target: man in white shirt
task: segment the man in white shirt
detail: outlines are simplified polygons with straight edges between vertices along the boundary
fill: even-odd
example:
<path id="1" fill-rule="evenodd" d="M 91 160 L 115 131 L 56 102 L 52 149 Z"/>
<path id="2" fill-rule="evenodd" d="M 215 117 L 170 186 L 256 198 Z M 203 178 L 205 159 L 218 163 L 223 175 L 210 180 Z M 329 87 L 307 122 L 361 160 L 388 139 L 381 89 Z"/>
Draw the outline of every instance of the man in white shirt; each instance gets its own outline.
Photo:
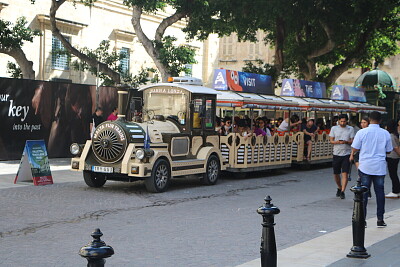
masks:
<path id="1" fill-rule="evenodd" d="M 350 170 L 350 163 L 349 159 L 351 152 L 351 146 L 354 136 L 354 131 L 353 127 L 347 125 L 348 120 L 348 116 L 345 114 L 341 114 L 338 119 L 338 125 L 332 127 L 329 135 L 330 137 L 330 143 L 333 144 L 333 163 L 332 161 L 334 179 L 338 187 L 337 191 L 336 196 L 342 199 L 346 198 L 345 197 L 345 191 L 348 181 L 348 174 Z"/>
<path id="2" fill-rule="evenodd" d="M 385 203 L 384 186 L 384 180 L 386 173 L 387 164 L 386 163 L 386 154 L 390 153 L 393 149 L 391 138 L 389 132 L 379 127 L 379 124 L 381 120 L 381 114 L 378 112 L 372 112 L 369 117 L 370 121 L 370 125 L 366 128 L 360 130 L 357 133 L 352 144 L 352 150 L 355 152 L 360 150 L 359 159 L 359 166 L 358 170 L 362 185 L 368 187 L 369 190 L 371 186 L 371 181 L 374 185 L 374 190 L 376 195 L 377 209 L 377 227 L 384 227 L 387 225 L 384 221 Z M 368 201 L 368 194 L 364 192 L 364 214 L 367 214 L 366 209 Z"/>

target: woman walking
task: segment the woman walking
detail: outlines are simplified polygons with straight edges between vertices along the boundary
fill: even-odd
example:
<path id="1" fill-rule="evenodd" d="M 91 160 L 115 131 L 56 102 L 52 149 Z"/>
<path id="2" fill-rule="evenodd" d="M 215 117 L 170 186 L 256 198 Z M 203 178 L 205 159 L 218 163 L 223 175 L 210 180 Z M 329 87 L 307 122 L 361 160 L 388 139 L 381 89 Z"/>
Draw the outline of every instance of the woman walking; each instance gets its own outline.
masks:
<path id="1" fill-rule="evenodd" d="M 387 198 L 399 198 L 400 196 L 400 184 L 398 174 L 398 166 L 400 158 L 400 148 L 399 135 L 397 131 L 397 124 L 394 120 L 390 120 L 387 125 L 386 129 L 390 134 L 392 142 L 393 150 L 390 154 L 387 155 L 386 159 L 388 166 L 389 175 L 391 179 L 392 183 L 392 192 L 388 193 L 388 194 L 384 196 Z"/>

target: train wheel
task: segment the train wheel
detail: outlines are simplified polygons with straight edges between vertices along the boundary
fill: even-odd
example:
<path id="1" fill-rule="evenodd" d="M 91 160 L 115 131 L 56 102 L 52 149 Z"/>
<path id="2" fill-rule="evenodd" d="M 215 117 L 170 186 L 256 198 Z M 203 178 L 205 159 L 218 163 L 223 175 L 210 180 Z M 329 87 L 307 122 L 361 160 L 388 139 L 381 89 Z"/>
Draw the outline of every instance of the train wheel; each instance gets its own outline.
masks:
<path id="1" fill-rule="evenodd" d="M 163 192 L 167 189 L 171 176 L 171 171 L 169 165 L 167 161 L 163 159 L 158 159 L 154 165 L 151 176 L 145 180 L 145 184 L 146 188 L 149 192 L 158 193 Z"/>
<path id="2" fill-rule="evenodd" d="M 208 160 L 207 162 L 206 169 L 206 173 L 203 174 L 202 183 L 206 185 L 212 185 L 216 184 L 219 178 L 220 174 L 220 162 L 217 156 L 213 155 L 211 155 Z"/>
<path id="3" fill-rule="evenodd" d="M 105 175 L 97 173 L 94 173 L 90 171 L 84 171 L 83 174 L 84 180 L 86 184 L 90 187 L 94 187 L 97 188 L 101 187 L 106 183 L 106 179 Z"/>

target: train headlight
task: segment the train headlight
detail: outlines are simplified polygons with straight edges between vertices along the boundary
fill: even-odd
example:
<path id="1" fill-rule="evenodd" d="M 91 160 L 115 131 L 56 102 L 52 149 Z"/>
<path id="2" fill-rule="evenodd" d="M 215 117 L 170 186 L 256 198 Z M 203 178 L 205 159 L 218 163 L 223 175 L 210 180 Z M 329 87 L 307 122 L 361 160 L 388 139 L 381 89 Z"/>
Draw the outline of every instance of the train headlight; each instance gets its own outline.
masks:
<path id="1" fill-rule="evenodd" d="M 138 149 L 135 154 L 137 159 L 142 160 L 145 156 L 145 151 L 142 149 Z"/>
<path id="2" fill-rule="evenodd" d="M 73 143 L 72 145 L 71 143 L 70 150 L 71 154 L 76 156 L 80 154 L 82 152 L 81 147 L 79 144 L 75 143 Z"/>

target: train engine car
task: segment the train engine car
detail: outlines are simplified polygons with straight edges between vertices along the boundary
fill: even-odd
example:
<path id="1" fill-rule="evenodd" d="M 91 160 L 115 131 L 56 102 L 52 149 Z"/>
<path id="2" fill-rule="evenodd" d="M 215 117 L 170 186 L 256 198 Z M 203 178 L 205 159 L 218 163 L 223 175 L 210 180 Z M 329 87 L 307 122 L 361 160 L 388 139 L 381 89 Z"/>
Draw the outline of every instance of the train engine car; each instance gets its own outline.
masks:
<path id="1" fill-rule="evenodd" d="M 83 179 L 89 187 L 102 187 L 107 180 L 128 181 L 144 180 L 146 189 L 151 192 L 162 192 L 166 190 L 172 177 L 183 177 L 189 175 L 198 174 L 205 185 L 212 185 L 216 183 L 222 170 L 225 170 L 221 153 L 219 149 L 219 138 L 215 130 L 216 95 L 214 90 L 202 86 L 174 83 L 166 83 L 149 86 L 142 89 L 144 102 L 143 111 L 143 123 L 125 121 L 125 114 L 119 114 L 117 121 L 106 121 L 96 127 L 92 140 L 88 140 L 85 145 L 71 144 L 71 153 L 77 156 L 71 162 L 72 170 L 83 171 Z M 123 90 L 119 90 L 119 110 L 125 110 L 124 98 L 128 93 Z"/>

